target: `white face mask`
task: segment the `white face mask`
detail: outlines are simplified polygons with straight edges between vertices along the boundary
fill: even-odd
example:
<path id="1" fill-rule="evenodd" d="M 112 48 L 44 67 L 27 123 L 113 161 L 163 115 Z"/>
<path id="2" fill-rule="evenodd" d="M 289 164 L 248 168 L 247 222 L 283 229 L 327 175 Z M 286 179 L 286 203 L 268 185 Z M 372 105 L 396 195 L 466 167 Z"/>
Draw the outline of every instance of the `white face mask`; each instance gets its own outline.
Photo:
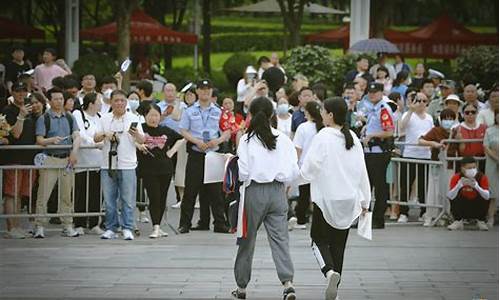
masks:
<path id="1" fill-rule="evenodd" d="M 470 178 L 471 179 L 475 178 L 475 177 L 477 174 L 477 168 L 474 168 L 470 169 L 466 169 L 464 173 L 466 177 Z"/>
<path id="2" fill-rule="evenodd" d="M 288 105 L 283 103 L 284 104 L 279 104 L 276 109 L 277 113 L 282 115 L 283 114 L 289 113 L 288 112 L 288 107 L 289 107 Z"/>
<path id="3" fill-rule="evenodd" d="M 129 105 L 131 110 L 134 112 L 136 112 L 137 108 L 138 108 L 140 103 L 139 100 L 128 100 Z"/>
<path id="4" fill-rule="evenodd" d="M 111 98 L 111 95 L 113 91 L 112 89 L 106 89 L 106 90 L 102 92 L 104 93 L 102 93 L 104 98 L 108 100 Z"/>
<path id="5" fill-rule="evenodd" d="M 455 120 L 442 120 L 441 123 L 441 125 L 444 129 L 449 130 L 455 125 Z"/>

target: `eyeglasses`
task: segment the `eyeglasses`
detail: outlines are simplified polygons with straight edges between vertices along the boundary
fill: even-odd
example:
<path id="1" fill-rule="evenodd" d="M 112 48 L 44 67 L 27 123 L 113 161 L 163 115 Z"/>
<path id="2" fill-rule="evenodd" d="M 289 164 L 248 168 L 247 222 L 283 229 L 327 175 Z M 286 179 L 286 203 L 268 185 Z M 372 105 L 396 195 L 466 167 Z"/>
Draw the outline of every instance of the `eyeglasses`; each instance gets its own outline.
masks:
<path id="1" fill-rule="evenodd" d="M 422 99 L 417 99 L 413 102 L 418 103 L 422 103 L 420 102 L 425 103 L 426 103 L 429 101 Z"/>
<path id="2" fill-rule="evenodd" d="M 475 110 L 471 110 L 469 111 L 464 111 L 464 114 L 467 115 L 474 115 L 478 112 Z"/>

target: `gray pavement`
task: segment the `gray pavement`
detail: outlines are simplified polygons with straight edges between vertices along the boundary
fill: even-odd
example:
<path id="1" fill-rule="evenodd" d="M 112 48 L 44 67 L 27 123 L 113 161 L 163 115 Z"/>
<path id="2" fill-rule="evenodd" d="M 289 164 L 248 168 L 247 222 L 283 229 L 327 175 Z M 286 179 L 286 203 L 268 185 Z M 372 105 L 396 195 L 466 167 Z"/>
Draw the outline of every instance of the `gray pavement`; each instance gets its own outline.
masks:
<path id="1" fill-rule="evenodd" d="M 163 225 L 171 236 L 157 240 L 148 239 L 151 224 L 140 224 L 142 234 L 133 241 L 114 240 L 110 241 L 99 240 L 97 236 L 87 235 L 77 238 L 62 238 L 58 227 L 52 227 L 46 239 L 7 240 L 0 238 L 0 299 L 67 299 L 82 298 L 105 299 L 230 299 L 230 290 L 235 287 L 233 272 L 234 257 L 237 249 L 234 235 L 216 234 L 212 232 L 194 232 L 184 235 L 178 235 L 171 229 L 177 227 L 179 210 L 169 209 L 167 222 L 171 225 Z M 390 226 L 383 230 L 374 231 L 374 241 L 366 241 L 357 236 L 355 230 L 351 230 L 346 251 L 343 276 L 339 294 L 340 299 L 422 300 L 441 299 L 473 299 L 475 295 L 489 300 L 498 298 L 498 226 L 488 232 L 471 231 L 449 232 L 443 228 L 426 228 L 414 226 Z M 295 283 L 298 299 L 323 299 L 325 282 L 310 249 L 309 231 L 292 231 L 290 235 L 290 246 L 295 268 Z M 265 230 L 260 230 L 253 265 L 252 279 L 248 289 L 248 299 L 281 299 L 282 288 L 276 274 L 267 241 Z"/>

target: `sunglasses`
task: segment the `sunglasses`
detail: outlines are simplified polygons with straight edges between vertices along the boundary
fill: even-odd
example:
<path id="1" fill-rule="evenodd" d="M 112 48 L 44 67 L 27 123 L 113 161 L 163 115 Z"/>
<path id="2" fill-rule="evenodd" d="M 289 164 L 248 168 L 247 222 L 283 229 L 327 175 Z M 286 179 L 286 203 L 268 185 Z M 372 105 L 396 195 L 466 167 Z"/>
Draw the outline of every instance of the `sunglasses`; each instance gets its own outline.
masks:
<path id="1" fill-rule="evenodd" d="M 472 111 L 464 111 L 464 114 L 467 115 L 474 115 L 478 112 L 474 110 L 470 110 Z"/>

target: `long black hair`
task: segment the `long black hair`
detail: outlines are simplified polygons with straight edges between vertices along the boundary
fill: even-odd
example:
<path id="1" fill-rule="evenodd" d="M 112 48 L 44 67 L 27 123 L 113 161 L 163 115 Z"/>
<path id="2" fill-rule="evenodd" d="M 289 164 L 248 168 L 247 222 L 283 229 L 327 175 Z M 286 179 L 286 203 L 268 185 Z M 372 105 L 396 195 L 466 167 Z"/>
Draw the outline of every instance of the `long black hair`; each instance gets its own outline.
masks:
<path id="1" fill-rule="evenodd" d="M 273 106 L 270 99 L 266 97 L 258 97 L 252 101 L 249 110 L 251 114 L 251 121 L 249 126 L 247 130 L 248 137 L 247 138 L 247 143 L 254 135 L 261 141 L 265 148 L 272 150 L 276 149 L 276 145 L 277 137 L 272 133 L 271 128 L 270 120 L 273 115 Z"/>
<path id="2" fill-rule="evenodd" d="M 320 104 L 314 101 L 311 101 L 306 104 L 305 109 L 309 114 L 312 118 L 312 121 L 315 123 L 317 132 L 318 132 L 324 127 L 323 122 L 321 115 L 321 108 Z"/>
<path id="3" fill-rule="evenodd" d="M 341 131 L 345 138 L 346 143 L 345 146 L 347 150 L 351 149 L 354 145 L 354 141 L 348 126 L 346 122 L 347 110 L 347 105 L 344 100 L 340 97 L 334 97 L 328 99 L 324 101 L 324 108 L 327 113 L 333 113 L 334 123 L 340 126 L 342 126 Z"/>

